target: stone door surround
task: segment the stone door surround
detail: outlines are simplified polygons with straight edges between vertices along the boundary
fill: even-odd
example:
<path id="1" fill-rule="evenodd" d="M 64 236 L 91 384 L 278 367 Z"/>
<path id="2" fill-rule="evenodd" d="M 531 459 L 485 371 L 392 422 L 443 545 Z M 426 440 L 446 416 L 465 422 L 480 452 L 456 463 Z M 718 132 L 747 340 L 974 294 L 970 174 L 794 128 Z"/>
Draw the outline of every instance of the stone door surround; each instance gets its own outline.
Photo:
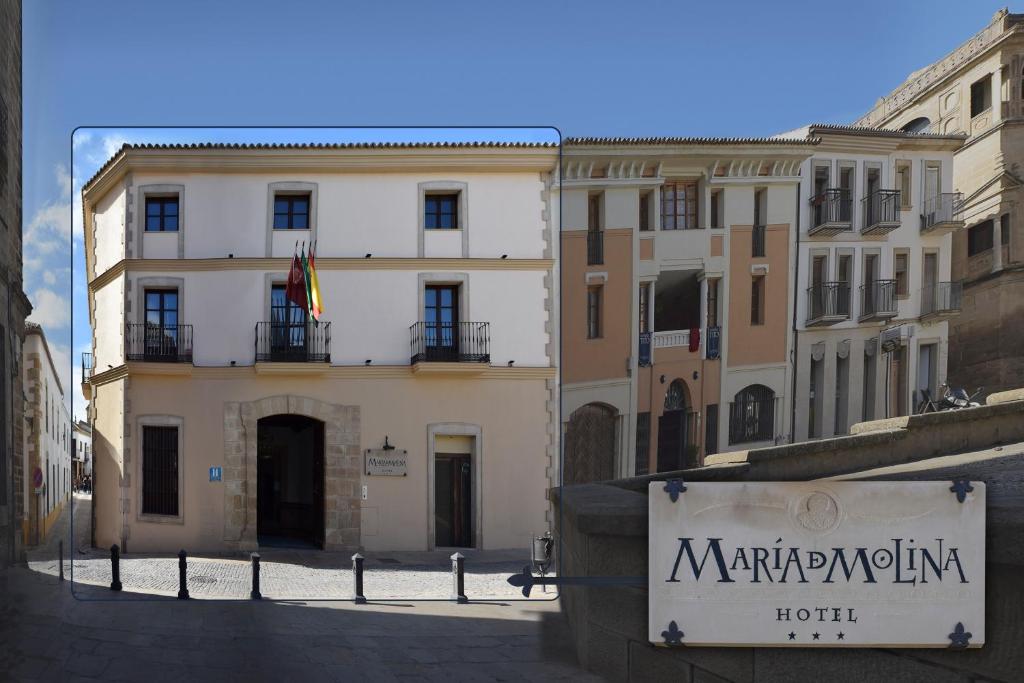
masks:
<path id="1" fill-rule="evenodd" d="M 224 410 L 224 541 L 226 546 L 239 550 L 250 551 L 258 549 L 257 528 L 257 436 L 258 422 L 261 418 L 281 414 L 291 414 L 309 417 L 324 422 L 324 502 L 325 550 L 354 550 L 360 547 L 360 407 L 337 405 L 306 397 L 291 395 L 279 395 L 246 402 L 226 402 Z"/>

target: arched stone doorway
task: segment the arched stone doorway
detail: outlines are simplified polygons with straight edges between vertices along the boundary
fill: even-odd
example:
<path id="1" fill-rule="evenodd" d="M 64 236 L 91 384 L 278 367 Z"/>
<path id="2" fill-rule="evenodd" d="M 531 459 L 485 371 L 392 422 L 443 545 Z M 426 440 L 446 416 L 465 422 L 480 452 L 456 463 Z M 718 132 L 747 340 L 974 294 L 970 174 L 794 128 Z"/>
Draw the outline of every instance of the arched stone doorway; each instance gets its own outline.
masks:
<path id="1" fill-rule="evenodd" d="M 617 411 L 605 404 L 591 403 L 578 408 L 570 417 L 566 430 L 562 480 L 564 484 L 574 484 L 610 480 L 616 477 L 617 425 Z"/>
<path id="2" fill-rule="evenodd" d="M 327 550 L 343 550 L 358 549 L 360 544 L 360 502 L 359 489 L 361 478 L 360 428 L 360 410 L 358 406 L 337 405 L 302 396 L 284 395 L 263 398 L 254 401 L 225 403 L 224 424 L 224 540 L 226 546 L 244 550 L 256 550 L 258 546 L 258 439 L 260 419 L 278 415 L 293 415 L 311 418 L 323 424 L 324 490 L 323 495 L 323 548 Z"/>
<path id="3" fill-rule="evenodd" d="M 696 442 L 696 412 L 692 410 L 688 388 L 682 379 L 674 379 L 666 392 L 662 415 L 658 419 L 658 431 L 657 472 L 663 472 L 684 469 L 698 465 L 698 446 Z"/>
<path id="4" fill-rule="evenodd" d="M 260 546 L 307 547 L 324 547 L 324 422 L 312 418 L 291 414 L 279 414 L 260 419 L 257 424 L 257 533 Z"/>

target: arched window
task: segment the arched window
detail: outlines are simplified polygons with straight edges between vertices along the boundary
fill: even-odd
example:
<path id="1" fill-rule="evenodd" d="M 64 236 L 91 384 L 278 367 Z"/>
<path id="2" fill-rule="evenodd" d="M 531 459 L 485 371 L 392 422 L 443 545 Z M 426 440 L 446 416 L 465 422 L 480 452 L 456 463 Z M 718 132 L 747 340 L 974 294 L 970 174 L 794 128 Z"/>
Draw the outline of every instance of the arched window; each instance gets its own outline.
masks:
<path id="1" fill-rule="evenodd" d="M 735 444 L 770 440 L 774 438 L 775 392 L 763 385 L 756 384 L 747 386 L 736 394 L 730 406 L 730 422 L 729 426 L 730 444 Z"/>
<path id="2" fill-rule="evenodd" d="M 676 379 L 670 385 L 665 397 L 664 412 L 684 410 L 686 406 L 686 391 L 684 383 L 680 379 Z"/>
<path id="3" fill-rule="evenodd" d="M 903 132 L 910 133 L 927 133 L 931 125 L 931 120 L 927 117 L 918 117 L 904 125 L 901 129 Z"/>

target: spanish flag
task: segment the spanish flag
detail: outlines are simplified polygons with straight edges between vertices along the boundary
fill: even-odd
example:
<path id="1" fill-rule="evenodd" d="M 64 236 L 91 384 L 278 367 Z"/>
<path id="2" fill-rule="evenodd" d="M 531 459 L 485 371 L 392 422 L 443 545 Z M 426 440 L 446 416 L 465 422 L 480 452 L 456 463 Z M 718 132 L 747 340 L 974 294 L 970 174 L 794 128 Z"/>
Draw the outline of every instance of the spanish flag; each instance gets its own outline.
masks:
<path id="1" fill-rule="evenodd" d="M 315 268 L 314 246 L 312 244 L 309 251 L 307 267 L 307 284 L 310 292 L 309 303 L 310 314 L 313 319 L 318 322 L 323 312 L 322 301 L 319 287 L 318 278 Z"/>

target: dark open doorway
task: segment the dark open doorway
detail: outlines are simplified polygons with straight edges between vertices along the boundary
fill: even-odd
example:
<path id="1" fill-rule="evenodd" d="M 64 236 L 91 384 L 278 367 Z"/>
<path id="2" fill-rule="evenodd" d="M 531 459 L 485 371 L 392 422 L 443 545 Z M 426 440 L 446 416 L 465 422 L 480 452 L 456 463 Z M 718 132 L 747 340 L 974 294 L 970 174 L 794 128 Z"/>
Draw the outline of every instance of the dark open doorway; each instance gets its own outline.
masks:
<path id="1" fill-rule="evenodd" d="M 472 516 L 473 505 L 472 498 L 472 471 L 471 456 L 464 454 L 444 454 L 438 453 L 435 457 L 435 547 L 474 547 Z"/>
<path id="2" fill-rule="evenodd" d="M 274 415 L 259 420 L 257 443 L 257 530 L 259 544 L 292 547 L 324 547 L 324 431 L 322 422 L 299 415 Z"/>

